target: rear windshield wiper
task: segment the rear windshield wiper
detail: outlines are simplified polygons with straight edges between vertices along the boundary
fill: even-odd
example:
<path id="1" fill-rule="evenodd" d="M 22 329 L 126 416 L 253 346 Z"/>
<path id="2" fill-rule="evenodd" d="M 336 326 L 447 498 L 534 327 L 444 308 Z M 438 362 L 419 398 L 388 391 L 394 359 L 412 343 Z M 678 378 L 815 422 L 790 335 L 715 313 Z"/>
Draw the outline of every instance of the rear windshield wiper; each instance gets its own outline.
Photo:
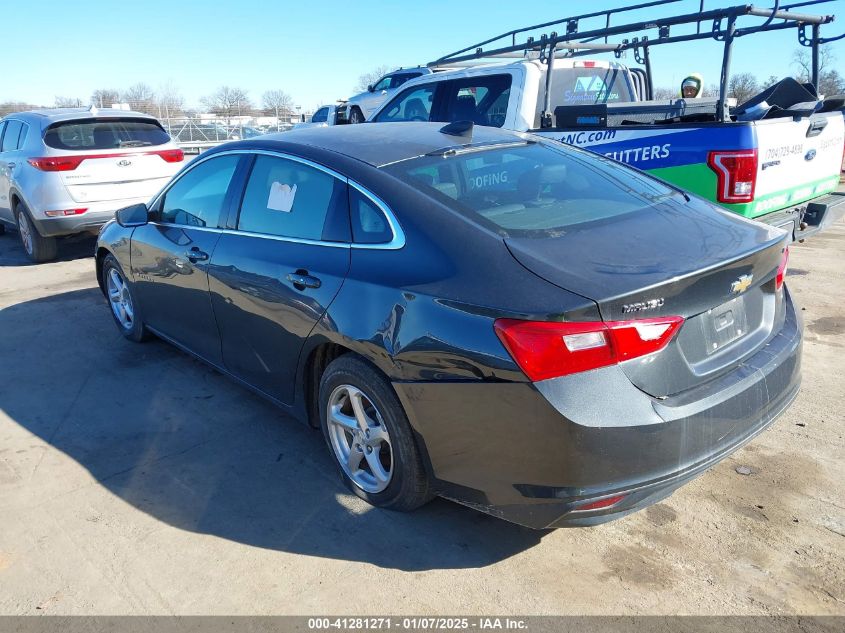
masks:
<path id="1" fill-rule="evenodd" d="M 148 141 L 136 140 L 120 140 L 118 143 L 118 147 L 139 147 L 152 145 L 152 143 Z"/>

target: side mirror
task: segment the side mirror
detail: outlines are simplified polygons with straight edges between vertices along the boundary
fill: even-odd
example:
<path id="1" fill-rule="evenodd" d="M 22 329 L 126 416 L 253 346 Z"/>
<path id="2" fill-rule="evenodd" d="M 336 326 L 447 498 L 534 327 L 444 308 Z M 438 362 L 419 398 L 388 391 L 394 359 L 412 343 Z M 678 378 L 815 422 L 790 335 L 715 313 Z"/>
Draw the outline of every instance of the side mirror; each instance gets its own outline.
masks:
<path id="1" fill-rule="evenodd" d="M 119 225 L 125 227 L 135 227 L 147 224 L 149 220 L 149 211 L 146 204 L 136 204 L 121 209 L 116 212 L 116 219 Z"/>
<path id="2" fill-rule="evenodd" d="M 367 91 L 371 93 L 374 92 L 374 86 L 372 85 L 368 85 L 367 87 Z"/>

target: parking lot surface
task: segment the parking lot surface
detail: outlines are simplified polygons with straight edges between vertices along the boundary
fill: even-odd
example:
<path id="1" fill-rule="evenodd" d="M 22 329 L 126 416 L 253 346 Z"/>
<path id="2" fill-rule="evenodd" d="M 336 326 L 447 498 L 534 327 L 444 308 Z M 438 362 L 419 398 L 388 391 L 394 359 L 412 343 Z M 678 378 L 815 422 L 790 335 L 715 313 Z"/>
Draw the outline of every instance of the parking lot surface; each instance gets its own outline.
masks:
<path id="1" fill-rule="evenodd" d="M 0 614 L 716 614 L 845 614 L 845 274 L 845 222 L 828 231 L 792 249 L 788 285 L 802 309 L 806 328 L 803 389 L 794 405 L 765 433 L 671 497 L 645 511 L 600 527 L 541 532 L 524 529 L 439 499 L 411 515 L 375 510 L 342 489 L 320 433 L 285 417 L 270 404 L 160 340 L 137 346 L 119 336 L 93 276 L 92 239 L 62 244 L 60 262 L 29 266 L 13 232 L 0 239 Z"/>

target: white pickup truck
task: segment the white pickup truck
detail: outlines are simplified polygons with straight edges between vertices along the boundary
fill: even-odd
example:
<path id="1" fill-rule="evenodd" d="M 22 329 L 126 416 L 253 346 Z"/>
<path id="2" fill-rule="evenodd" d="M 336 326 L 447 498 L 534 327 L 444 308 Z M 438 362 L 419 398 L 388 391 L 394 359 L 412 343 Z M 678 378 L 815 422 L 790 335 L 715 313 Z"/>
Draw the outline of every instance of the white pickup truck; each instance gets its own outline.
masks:
<path id="1" fill-rule="evenodd" d="M 845 212 L 845 195 L 836 194 L 845 147 L 845 123 L 841 99 L 823 100 L 792 79 L 782 81 L 767 97 L 774 103 L 788 97 L 811 99 L 786 108 L 773 108 L 770 118 L 759 118 L 772 105 L 764 102 L 744 112 L 731 100 L 717 98 L 644 100 L 640 96 L 649 94 L 642 68 L 631 69 L 618 62 L 569 58 L 555 59 L 550 72 L 547 58 L 476 64 L 422 76 L 403 85 L 401 91 L 375 111 L 369 120 L 376 122 L 469 120 L 476 124 L 531 132 L 603 154 L 643 170 L 749 218 L 761 220 L 792 231 L 795 239 L 801 239 L 829 225 Z M 488 166 L 493 178 L 496 165 Z M 530 40 L 525 55 L 532 52 Z"/>

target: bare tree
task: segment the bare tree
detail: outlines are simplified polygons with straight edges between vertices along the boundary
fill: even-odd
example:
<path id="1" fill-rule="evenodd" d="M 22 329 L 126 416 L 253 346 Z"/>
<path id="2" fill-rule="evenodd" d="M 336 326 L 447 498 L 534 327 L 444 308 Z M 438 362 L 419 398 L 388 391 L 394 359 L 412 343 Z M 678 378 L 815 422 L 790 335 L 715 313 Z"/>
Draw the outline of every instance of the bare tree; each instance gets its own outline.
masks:
<path id="1" fill-rule="evenodd" d="M 168 82 L 161 84 L 156 92 L 155 98 L 158 118 L 168 119 L 184 115 L 183 109 L 184 100 L 176 86 L 170 80 Z"/>
<path id="2" fill-rule="evenodd" d="M 732 97 L 736 99 L 738 104 L 742 104 L 759 91 L 759 86 L 756 77 L 751 73 L 738 73 L 730 78 L 728 86 L 728 97 Z"/>
<path id="3" fill-rule="evenodd" d="M 150 114 L 155 114 L 157 110 L 157 105 L 155 102 L 155 92 L 150 86 L 142 82 L 140 82 L 131 86 L 121 94 L 123 102 L 128 103 L 131 109 Z"/>
<path id="4" fill-rule="evenodd" d="M 828 44 L 819 48 L 819 78 L 818 93 L 827 96 L 845 93 L 845 80 L 836 68 L 836 57 L 832 49 Z M 795 79 L 802 83 L 810 83 L 812 76 L 812 60 L 810 52 L 805 48 L 801 48 L 794 51 L 792 64 L 797 68 Z"/>
<path id="5" fill-rule="evenodd" d="M 214 93 L 201 99 L 201 102 L 212 112 L 225 118 L 228 126 L 233 116 L 239 116 L 252 110 L 252 104 L 249 99 L 247 91 L 239 88 L 235 88 L 227 86 L 222 86 Z"/>
<path id="6" fill-rule="evenodd" d="M 782 80 L 778 76 L 774 75 L 770 75 L 766 80 L 764 80 L 760 86 L 760 89 L 767 89 Z"/>
<path id="7" fill-rule="evenodd" d="M 117 90 L 109 89 L 96 89 L 91 96 L 91 102 L 97 107 L 101 108 L 110 107 L 112 104 L 120 103 L 119 93 Z"/>
<path id="8" fill-rule="evenodd" d="M 68 108 L 81 107 L 84 105 L 82 99 L 69 97 L 56 96 L 54 104 L 56 108 Z"/>
<path id="9" fill-rule="evenodd" d="M 262 104 L 266 111 L 274 113 L 277 121 L 277 130 L 280 129 L 280 116 L 287 115 L 292 111 L 293 101 L 291 97 L 285 92 L 279 89 L 266 91 L 262 96 Z"/>
<path id="10" fill-rule="evenodd" d="M 366 91 L 370 85 L 374 85 L 378 80 L 393 69 L 391 66 L 382 65 L 367 73 L 361 74 L 358 79 L 358 82 L 353 90 L 357 93 Z"/>
<path id="11" fill-rule="evenodd" d="M 800 83 L 807 83 L 811 81 L 812 73 L 812 58 L 808 49 L 803 47 L 793 51 L 792 64 L 797 70 L 795 77 Z M 829 45 L 819 47 L 819 77 L 835 63 L 835 55 Z"/>
<path id="12" fill-rule="evenodd" d="M 669 100 L 679 98 L 679 91 L 668 87 L 655 87 L 653 90 L 653 96 L 655 100 Z"/>
<path id="13" fill-rule="evenodd" d="M 41 106 L 18 101 L 8 101 L 0 103 L 0 117 L 6 116 L 7 114 L 37 109 Z"/>

